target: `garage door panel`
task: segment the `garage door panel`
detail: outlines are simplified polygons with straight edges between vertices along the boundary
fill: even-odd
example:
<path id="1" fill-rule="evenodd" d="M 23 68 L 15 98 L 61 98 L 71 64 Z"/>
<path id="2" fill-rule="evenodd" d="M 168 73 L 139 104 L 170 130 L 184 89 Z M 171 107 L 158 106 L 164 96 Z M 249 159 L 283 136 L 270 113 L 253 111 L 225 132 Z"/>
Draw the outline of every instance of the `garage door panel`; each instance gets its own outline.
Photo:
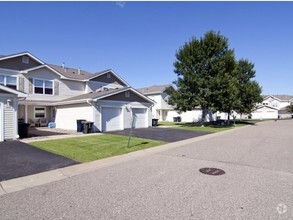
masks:
<path id="1" fill-rule="evenodd" d="M 136 117 L 136 121 L 135 128 L 143 128 L 147 127 L 147 113 L 146 109 L 142 108 L 134 108 L 133 110 L 132 108 L 133 115 L 137 116 Z"/>
<path id="2" fill-rule="evenodd" d="M 102 107 L 102 131 L 110 131 L 119 130 L 123 129 L 122 122 L 122 110 L 121 108 L 109 107 Z"/>

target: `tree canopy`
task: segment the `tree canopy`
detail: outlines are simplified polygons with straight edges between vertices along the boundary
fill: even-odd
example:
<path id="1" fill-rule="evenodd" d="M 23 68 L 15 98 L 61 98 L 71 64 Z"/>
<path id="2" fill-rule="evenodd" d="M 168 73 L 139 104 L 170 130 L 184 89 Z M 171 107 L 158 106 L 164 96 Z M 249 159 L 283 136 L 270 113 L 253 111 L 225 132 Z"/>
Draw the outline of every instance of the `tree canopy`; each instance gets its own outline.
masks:
<path id="1" fill-rule="evenodd" d="M 254 66 L 246 60 L 236 61 L 233 49 L 229 49 L 228 39 L 219 33 L 209 31 L 200 39 L 193 38 L 182 46 L 176 53 L 176 59 L 174 63 L 174 71 L 177 75 L 177 80 L 173 82 L 176 86 L 178 90 L 167 90 L 170 96 L 169 100 L 169 104 L 173 105 L 178 112 L 192 110 L 196 107 L 201 107 L 203 111 L 202 117 L 202 121 L 205 122 L 208 111 L 216 112 L 217 111 L 226 112 L 230 114 L 232 110 L 237 110 L 242 113 L 247 113 L 252 110 L 254 103 L 260 101 L 261 89 L 256 81 L 251 80 L 255 75 Z"/>

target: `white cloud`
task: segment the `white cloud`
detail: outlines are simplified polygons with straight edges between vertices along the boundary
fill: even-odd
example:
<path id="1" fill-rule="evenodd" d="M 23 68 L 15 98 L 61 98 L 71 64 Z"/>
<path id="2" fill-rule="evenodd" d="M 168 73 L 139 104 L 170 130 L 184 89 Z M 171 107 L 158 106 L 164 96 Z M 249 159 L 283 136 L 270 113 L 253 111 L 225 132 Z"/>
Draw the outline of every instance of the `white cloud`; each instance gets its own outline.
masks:
<path id="1" fill-rule="evenodd" d="M 120 1 L 115 3 L 117 4 L 116 5 L 122 8 L 124 8 L 126 4 L 126 2 Z"/>

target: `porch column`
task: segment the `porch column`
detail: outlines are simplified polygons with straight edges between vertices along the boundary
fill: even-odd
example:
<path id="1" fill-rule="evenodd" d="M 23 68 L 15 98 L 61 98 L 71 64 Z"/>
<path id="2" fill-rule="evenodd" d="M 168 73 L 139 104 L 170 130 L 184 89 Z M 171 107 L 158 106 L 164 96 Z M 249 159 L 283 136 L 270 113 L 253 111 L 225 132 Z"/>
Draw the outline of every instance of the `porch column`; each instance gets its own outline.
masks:
<path id="1" fill-rule="evenodd" d="M 24 113 L 25 113 L 24 117 L 25 121 L 26 124 L 28 121 L 27 112 L 29 111 L 27 110 L 28 106 L 26 104 L 25 106 Z"/>
<path id="2" fill-rule="evenodd" d="M 160 110 L 160 120 L 163 121 L 163 110 Z"/>

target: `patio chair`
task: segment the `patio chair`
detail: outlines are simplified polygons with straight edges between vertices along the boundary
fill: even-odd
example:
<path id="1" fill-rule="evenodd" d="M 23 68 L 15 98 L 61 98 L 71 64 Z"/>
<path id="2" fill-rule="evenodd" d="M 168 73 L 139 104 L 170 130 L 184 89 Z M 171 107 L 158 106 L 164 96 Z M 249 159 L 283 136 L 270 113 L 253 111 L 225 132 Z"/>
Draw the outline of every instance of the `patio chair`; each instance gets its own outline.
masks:
<path id="1" fill-rule="evenodd" d="M 43 118 L 39 119 L 39 126 L 42 127 L 47 127 L 48 125 L 48 120 L 46 118 Z"/>

